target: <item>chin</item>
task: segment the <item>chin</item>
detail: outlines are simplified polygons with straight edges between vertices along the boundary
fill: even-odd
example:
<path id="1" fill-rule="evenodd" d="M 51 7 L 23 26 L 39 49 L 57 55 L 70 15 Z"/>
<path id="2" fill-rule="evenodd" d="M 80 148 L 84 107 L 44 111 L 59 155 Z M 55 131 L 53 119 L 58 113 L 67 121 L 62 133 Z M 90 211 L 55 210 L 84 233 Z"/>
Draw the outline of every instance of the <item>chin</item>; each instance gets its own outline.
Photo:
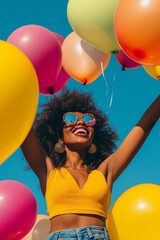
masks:
<path id="1" fill-rule="evenodd" d="M 89 142 L 88 139 L 77 139 L 76 141 L 68 143 L 67 145 L 75 147 L 77 146 L 80 147 L 81 145 L 82 148 L 86 148 L 90 146 L 91 144 L 90 140 Z"/>

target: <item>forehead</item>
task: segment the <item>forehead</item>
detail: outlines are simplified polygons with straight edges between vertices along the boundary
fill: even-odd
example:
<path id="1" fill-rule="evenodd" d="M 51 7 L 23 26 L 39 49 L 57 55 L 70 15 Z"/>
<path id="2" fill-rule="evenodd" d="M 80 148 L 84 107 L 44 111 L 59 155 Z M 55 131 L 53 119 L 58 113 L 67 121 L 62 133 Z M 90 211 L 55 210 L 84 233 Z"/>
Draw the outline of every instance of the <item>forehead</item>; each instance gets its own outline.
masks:
<path id="1" fill-rule="evenodd" d="M 77 112 L 72 112 L 75 114 L 79 116 L 80 116 L 85 113 Z"/>
<path id="2" fill-rule="evenodd" d="M 85 113 L 77 112 L 66 112 L 65 114 L 71 113 L 75 114 L 79 116 L 83 115 Z"/>

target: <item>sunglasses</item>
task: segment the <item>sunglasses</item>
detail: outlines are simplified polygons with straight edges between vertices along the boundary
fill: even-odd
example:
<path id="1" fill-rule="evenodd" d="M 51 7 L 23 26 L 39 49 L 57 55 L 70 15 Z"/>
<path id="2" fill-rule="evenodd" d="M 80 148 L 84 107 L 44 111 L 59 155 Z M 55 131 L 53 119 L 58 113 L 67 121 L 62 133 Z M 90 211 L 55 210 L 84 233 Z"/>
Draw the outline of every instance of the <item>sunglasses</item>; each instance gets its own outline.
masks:
<path id="1" fill-rule="evenodd" d="M 63 120 L 65 123 L 73 125 L 74 124 L 77 122 L 78 122 L 79 119 L 77 114 L 70 112 L 66 113 L 63 116 Z M 86 113 L 81 115 L 81 119 L 84 121 L 87 126 L 91 126 L 95 125 L 96 122 L 96 118 L 94 117 L 95 116 L 89 113 Z"/>

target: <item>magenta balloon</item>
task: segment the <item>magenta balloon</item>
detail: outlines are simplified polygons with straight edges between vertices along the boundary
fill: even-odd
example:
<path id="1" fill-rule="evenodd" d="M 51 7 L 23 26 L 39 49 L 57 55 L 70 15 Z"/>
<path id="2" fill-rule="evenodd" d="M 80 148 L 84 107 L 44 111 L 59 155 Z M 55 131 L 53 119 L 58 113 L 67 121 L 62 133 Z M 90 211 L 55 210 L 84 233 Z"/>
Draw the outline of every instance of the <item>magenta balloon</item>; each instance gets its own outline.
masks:
<path id="1" fill-rule="evenodd" d="M 42 89 L 40 89 L 40 93 L 47 95 L 54 94 L 55 94 L 62 90 L 66 85 L 70 79 L 70 75 L 68 75 L 68 74 L 64 69 L 62 65 L 61 70 L 56 80 L 55 80 L 53 84 L 46 88 Z M 63 37 L 57 33 L 54 33 L 61 45 L 63 44 L 64 38 L 65 37 Z"/>
<path id="2" fill-rule="evenodd" d="M 22 183 L 10 180 L 0 181 L 0 239 L 7 240 L 19 240 L 21 239 L 31 230 L 35 223 L 37 215 L 37 205 L 36 200 L 34 196 L 30 190 L 24 185 Z"/>
<path id="3" fill-rule="evenodd" d="M 53 33 L 57 38 L 61 45 L 62 45 L 65 38 L 59 34 L 54 32 Z"/>
<path id="4" fill-rule="evenodd" d="M 130 68 L 130 69 L 139 67 L 142 65 L 136 62 L 130 58 L 121 50 L 122 51 L 120 51 L 116 54 L 115 55 L 116 58 L 120 65 L 122 65 L 122 69 L 124 70 L 126 68 Z"/>
<path id="5" fill-rule="evenodd" d="M 20 49 L 29 58 L 33 65 L 36 71 L 38 77 L 39 85 L 40 88 L 45 88 L 51 85 L 56 79 L 60 71 L 62 58 L 61 47 L 58 40 L 52 32 L 46 28 L 36 25 L 27 25 L 22 27 L 21 27 L 16 30 L 11 34 L 7 40 L 7 42 L 8 42 L 14 45 Z"/>

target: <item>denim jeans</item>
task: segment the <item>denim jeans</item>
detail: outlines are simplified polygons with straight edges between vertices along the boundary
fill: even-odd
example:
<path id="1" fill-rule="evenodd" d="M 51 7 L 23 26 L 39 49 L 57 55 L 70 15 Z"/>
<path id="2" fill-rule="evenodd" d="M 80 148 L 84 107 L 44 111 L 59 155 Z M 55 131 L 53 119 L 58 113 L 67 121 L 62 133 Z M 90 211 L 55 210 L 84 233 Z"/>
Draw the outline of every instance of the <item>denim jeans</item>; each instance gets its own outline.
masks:
<path id="1" fill-rule="evenodd" d="M 89 227 L 84 227 L 73 229 L 67 229 L 59 231 L 54 232 L 52 233 L 48 236 L 48 240 L 84 240 L 110 240 L 107 229 L 105 227 L 97 226 L 87 226 Z"/>

